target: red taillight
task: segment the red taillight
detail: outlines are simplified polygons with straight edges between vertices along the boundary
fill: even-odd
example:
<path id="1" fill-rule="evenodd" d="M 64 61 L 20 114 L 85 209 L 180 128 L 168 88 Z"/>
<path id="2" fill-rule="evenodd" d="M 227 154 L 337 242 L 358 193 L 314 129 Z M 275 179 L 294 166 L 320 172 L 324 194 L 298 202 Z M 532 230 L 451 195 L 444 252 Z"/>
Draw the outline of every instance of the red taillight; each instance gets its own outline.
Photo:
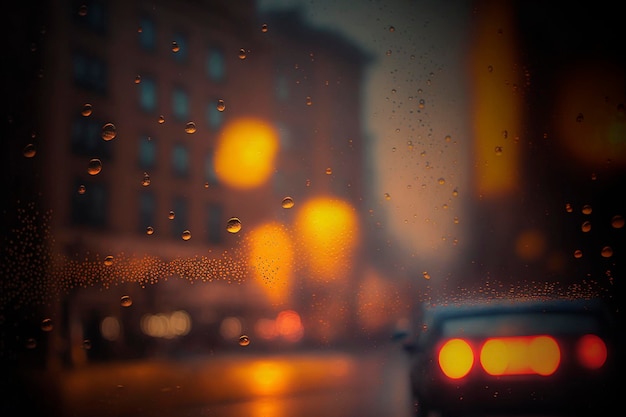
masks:
<path id="1" fill-rule="evenodd" d="M 474 362 L 474 355 L 471 347 L 467 341 L 458 338 L 449 340 L 439 349 L 438 359 L 439 365 L 443 373 L 448 377 L 452 379 L 460 379 L 467 375 L 470 371 Z"/>
<path id="2" fill-rule="evenodd" d="M 607 358 L 607 347 L 604 341 L 599 336 L 592 334 L 587 334 L 578 340 L 576 348 L 577 357 L 580 363 L 585 367 L 589 369 L 598 369 L 603 366 Z"/>
<path id="3" fill-rule="evenodd" d="M 561 357 L 559 346 L 555 339 L 549 336 L 540 335 L 538 336 L 508 337 L 488 339 L 482 346 L 480 354 L 480 362 L 485 372 L 491 375 L 511 375 L 534 374 L 547 376 L 553 374 L 559 366 Z"/>

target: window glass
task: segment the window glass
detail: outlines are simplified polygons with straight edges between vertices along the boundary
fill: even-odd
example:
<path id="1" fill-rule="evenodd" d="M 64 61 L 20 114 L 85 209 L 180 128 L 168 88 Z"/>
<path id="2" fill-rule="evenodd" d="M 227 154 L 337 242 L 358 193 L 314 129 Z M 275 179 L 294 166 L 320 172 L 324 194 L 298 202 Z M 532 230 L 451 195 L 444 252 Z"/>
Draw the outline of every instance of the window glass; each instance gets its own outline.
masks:
<path id="1" fill-rule="evenodd" d="M 140 138 L 139 143 L 139 164 L 142 169 L 150 169 L 155 167 L 156 163 L 157 151 L 156 142 L 153 137 L 144 135 Z"/>
<path id="2" fill-rule="evenodd" d="M 223 51 L 217 48 L 213 47 L 208 50 L 206 61 L 206 71 L 209 78 L 214 81 L 220 81 L 224 78 L 225 74 L 225 63 Z"/>
<path id="3" fill-rule="evenodd" d="M 175 87 L 172 92 L 172 112 L 175 118 L 180 121 L 186 121 L 189 116 L 189 98 L 187 92 L 179 87 Z"/>
<path id="4" fill-rule="evenodd" d="M 179 143 L 174 146 L 172 150 L 172 162 L 173 172 L 178 176 L 184 177 L 188 175 L 189 167 L 189 157 L 188 148 L 184 145 Z"/>
<path id="5" fill-rule="evenodd" d="M 152 112 L 156 111 L 157 105 L 157 91 L 156 82 L 151 77 L 142 76 L 141 81 L 138 86 L 139 88 L 139 101 L 141 109 L 147 112 Z"/>
<path id="6" fill-rule="evenodd" d="M 154 20 L 148 17 L 144 16 L 139 19 L 139 43 L 142 49 L 148 51 L 154 51 L 156 48 L 156 32 Z"/>
<path id="7" fill-rule="evenodd" d="M 76 84 L 81 87 L 99 93 L 105 93 L 107 90 L 108 79 L 107 78 L 107 66 L 103 60 L 93 55 L 78 51 L 73 54 L 73 77 Z"/>

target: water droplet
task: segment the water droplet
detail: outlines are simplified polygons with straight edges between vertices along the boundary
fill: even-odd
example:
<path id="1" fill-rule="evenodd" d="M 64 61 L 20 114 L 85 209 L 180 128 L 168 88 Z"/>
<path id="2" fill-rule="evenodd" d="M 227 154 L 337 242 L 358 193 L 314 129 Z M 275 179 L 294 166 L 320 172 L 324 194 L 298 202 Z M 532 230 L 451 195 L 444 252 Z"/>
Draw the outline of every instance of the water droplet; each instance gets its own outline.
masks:
<path id="1" fill-rule="evenodd" d="M 326 168 L 325 172 L 327 175 L 331 175 L 333 171 L 332 172 L 332 168 L 328 167 L 329 168 Z"/>
<path id="2" fill-rule="evenodd" d="M 175 52 L 179 52 L 180 48 L 180 47 L 176 41 L 172 41 L 172 52 L 177 53 Z"/>
<path id="3" fill-rule="evenodd" d="M 79 5 L 78 14 L 79 16 L 83 17 L 87 15 L 87 5 L 81 5 L 80 7 Z"/>
<path id="4" fill-rule="evenodd" d="M 589 221 L 584 221 L 581 226 L 581 230 L 584 232 L 589 232 L 591 229 L 591 222 Z"/>
<path id="5" fill-rule="evenodd" d="M 53 330 L 53 322 L 51 318 L 46 318 L 42 320 L 40 327 L 42 331 L 49 332 Z"/>
<path id="6" fill-rule="evenodd" d="M 496 156 L 501 156 L 503 151 L 503 150 L 502 146 L 496 146 L 495 148 L 495 152 Z"/>
<path id="7" fill-rule="evenodd" d="M 391 200 L 391 197 L 389 193 L 384 193 L 384 196 L 385 200 Z"/>
<path id="8" fill-rule="evenodd" d="M 418 105 L 419 109 L 424 109 L 425 105 L 425 101 L 424 99 L 420 99 Z"/>
<path id="9" fill-rule="evenodd" d="M 85 105 L 84 103 L 81 113 L 83 116 L 87 117 L 91 115 L 93 110 L 92 105 L 88 103 L 86 103 Z"/>
<path id="10" fill-rule="evenodd" d="M 102 138 L 106 141 L 110 141 L 116 137 L 116 127 L 111 123 L 106 123 L 102 128 L 102 135 L 101 133 Z"/>
<path id="11" fill-rule="evenodd" d="M 86 189 L 85 185 L 81 185 L 83 184 L 79 185 L 78 189 L 78 193 L 82 195 L 83 194 L 85 194 L 86 190 Z"/>
<path id="12" fill-rule="evenodd" d="M 25 348 L 30 349 L 34 349 L 37 347 L 37 343 L 36 339 L 32 338 L 28 338 L 25 343 Z"/>
<path id="13" fill-rule="evenodd" d="M 175 218 L 175 214 L 174 211 L 170 211 L 168 214 L 168 218 L 169 220 L 173 220 Z"/>
<path id="14" fill-rule="evenodd" d="M 184 230 L 182 234 L 182 239 L 186 241 L 190 240 L 191 238 L 191 232 L 188 230 Z"/>
<path id="15" fill-rule="evenodd" d="M 312 100 L 310 96 L 307 96 L 306 99 L 306 104 L 307 106 L 311 106 L 312 104 Z"/>
<path id="16" fill-rule="evenodd" d="M 624 227 L 625 221 L 623 216 L 619 215 L 614 215 L 611 221 L 612 228 L 619 229 Z"/>
<path id="17" fill-rule="evenodd" d="M 223 112 L 225 109 L 225 104 L 224 100 L 220 99 L 219 99 L 217 103 L 217 110 L 221 112 Z"/>
<path id="18" fill-rule="evenodd" d="M 493 67 L 492 65 L 488 65 L 488 66 L 487 68 L 489 73 L 493 72 Z"/>
<path id="19" fill-rule="evenodd" d="M 100 160 L 96 158 L 89 160 L 87 171 L 90 175 L 96 175 L 100 173 L 102 169 L 102 164 Z"/>
<path id="20" fill-rule="evenodd" d="M 571 203 L 567 203 L 566 202 L 565 207 L 566 212 L 570 213 L 573 212 L 573 207 Z"/>
<path id="21" fill-rule="evenodd" d="M 578 249 L 574 251 L 574 257 L 577 259 L 582 258 L 583 254 L 581 250 Z"/>
<path id="22" fill-rule="evenodd" d="M 579 123 L 584 121 L 584 115 L 582 113 L 578 113 L 578 115 L 576 117 L 576 122 L 578 122 Z"/>
<path id="23" fill-rule="evenodd" d="M 92 347 L 92 343 L 90 339 L 84 339 L 82 343 L 82 346 L 84 350 L 90 350 Z"/>
<path id="24" fill-rule="evenodd" d="M 389 32 L 395 32 L 395 28 L 394 26 L 390 26 L 389 28 Z"/>
<path id="25" fill-rule="evenodd" d="M 452 193 L 453 196 L 456 197 L 459 195 L 458 189 L 454 189 Z"/>
<path id="26" fill-rule="evenodd" d="M 608 258 L 612 256 L 613 255 L 613 251 L 611 247 L 609 246 L 604 246 L 601 251 L 601 256 L 605 258 Z"/>
<path id="27" fill-rule="evenodd" d="M 239 337 L 239 341 L 238 341 L 240 346 L 247 346 L 250 344 L 250 340 L 248 336 L 246 335 L 242 335 Z"/>
<path id="28" fill-rule="evenodd" d="M 124 307 L 129 307 L 131 306 L 133 302 L 131 297 L 129 295 L 125 295 L 121 297 L 120 302 L 121 306 Z"/>
<path id="29" fill-rule="evenodd" d="M 207 182 L 204 183 L 204 188 L 207 189 L 209 188 L 209 183 Z"/>
<path id="30" fill-rule="evenodd" d="M 228 220 L 227 225 L 227 231 L 231 233 L 237 233 L 241 230 L 242 226 L 240 219 L 236 217 L 233 217 Z"/>
<path id="31" fill-rule="evenodd" d="M 142 186 L 146 187 L 150 185 L 151 181 L 149 174 L 144 172 L 143 177 L 141 182 Z"/>
<path id="32" fill-rule="evenodd" d="M 446 142 L 450 142 L 451 140 L 451 135 L 446 135 L 444 139 Z"/>
<path id="33" fill-rule="evenodd" d="M 265 33 L 268 31 L 268 25 L 266 24 L 262 24 L 261 29 L 262 32 Z"/>
<path id="34" fill-rule="evenodd" d="M 293 207 L 294 207 L 295 203 L 292 197 L 286 196 L 288 197 L 284 197 L 281 204 L 283 209 L 289 209 Z"/>
<path id="35" fill-rule="evenodd" d="M 160 115 L 158 119 L 158 123 L 161 124 L 165 123 L 165 119 L 163 115 Z"/>
<path id="36" fill-rule="evenodd" d="M 582 213 L 586 215 L 588 215 L 592 213 L 592 209 L 591 205 L 584 205 L 582 209 Z"/>
<path id="37" fill-rule="evenodd" d="M 246 50 L 242 48 L 239 50 L 238 57 L 242 60 L 244 60 L 245 59 L 247 55 L 246 54 Z"/>
<path id="38" fill-rule="evenodd" d="M 104 261 L 104 265 L 107 266 L 112 266 L 113 264 L 114 257 L 110 255 L 109 255 L 105 257 Z"/>
<path id="39" fill-rule="evenodd" d="M 146 234 L 148 235 L 152 235 L 154 234 L 154 230 L 153 227 L 149 226 L 146 229 Z"/>
<path id="40" fill-rule="evenodd" d="M 28 144 L 24 147 L 23 152 L 24 157 L 29 158 L 31 158 L 35 156 L 36 154 L 36 147 L 35 145 L 31 143 L 32 144 Z"/>
<path id="41" fill-rule="evenodd" d="M 422 273 L 424 279 L 430 280 L 431 278 L 430 274 L 426 271 L 424 271 L 423 274 Z"/>
<path id="42" fill-rule="evenodd" d="M 136 75 L 135 80 L 134 79 L 135 84 L 137 84 L 141 83 L 141 77 L 140 75 Z"/>
<path id="43" fill-rule="evenodd" d="M 305 185 L 306 187 L 310 187 L 311 185 L 311 181 L 310 179 L 306 179 L 305 181 Z"/>
<path id="44" fill-rule="evenodd" d="M 443 178 L 439 178 L 438 180 L 438 184 L 443 185 L 445 184 L 445 179 Z"/>
<path id="45" fill-rule="evenodd" d="M 192 134 L 196 132 L 196 126 L 194 122 L 192 121 L 188 121 L 185 127 L 185 132 L 189 134 Z"/>

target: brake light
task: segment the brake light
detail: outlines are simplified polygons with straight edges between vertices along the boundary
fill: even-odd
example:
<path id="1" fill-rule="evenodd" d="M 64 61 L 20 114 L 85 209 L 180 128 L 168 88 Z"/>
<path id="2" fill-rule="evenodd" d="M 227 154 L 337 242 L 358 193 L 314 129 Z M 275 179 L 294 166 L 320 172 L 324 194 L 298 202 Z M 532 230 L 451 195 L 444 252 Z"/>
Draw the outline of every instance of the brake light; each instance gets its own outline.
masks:
<path id="1" fill-rule="evenodd" d="M 483 368 L 488 374 L 496 376 L 503 375 L 512 375 L 535 374 L 547 376 L 553 374 L 559 366 L 561 357 L 559 346 L 555 339 L 549 336 L 541 335 L 539 336 L 509 337 L 488 339 L 482 346 L 480 354 L 480 362 Z"/>
<path id="2" fill-rule="evenodd" d="M 439 365 L 443 373 L 448 377 L 452 379 L 458 379 L 462 378 L 468 374 L 472 367 L 474 362 L 474 355 L 471 347 L 468 342 L 462 339 L 450 339 L 440 348 L 438 358 Z"/>
<path id="3" fill-rule="evenodd" d="M 592 334 L 587 334 L 579 339 L 577 343 L 577 357 L 580 363 L 585 367 L 589 369 L 598 369 L 603 366 L 607 358 L 607 347 L 604 341 L 599 336 Z"/>

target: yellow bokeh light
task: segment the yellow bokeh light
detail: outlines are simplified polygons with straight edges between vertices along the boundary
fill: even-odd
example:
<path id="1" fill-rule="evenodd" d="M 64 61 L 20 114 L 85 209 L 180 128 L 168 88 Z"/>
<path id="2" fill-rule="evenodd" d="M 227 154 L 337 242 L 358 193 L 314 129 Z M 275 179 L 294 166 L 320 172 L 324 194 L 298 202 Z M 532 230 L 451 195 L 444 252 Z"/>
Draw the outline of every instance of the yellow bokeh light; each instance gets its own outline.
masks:
<path id="1" fill-rule="evenodd" d="M 350 269 L 355 248 L 358 243 L 359 231 L 357 215 L 354 208 L 348 203 L 340 199 L 329 197 L 318 197 L 305 202 L 298 211 L 295 224 L 298 241 L 301 247 L 301 252 L 313 276 L 323 280 L 335 279 L 346 275 Z"/>
<path id="2" fill-rule="evenodd" d="M 250 242 L 249 264 L 252 267 L 256 281 L 262 286 L 271 302 L 278 303 L 287 301 L 289 295 L 294 261 L 294 252 L 290 237 L 284 227 L 278 223 L 267 223 L 254 228 L 249 235 Z"/>
<path id="3" fill-rule="evenodd" d="M 275 158 L 279 147 L 278 135 L 273 127 L 263 120 L 254 118 L 238 118 L 225 125 L 219 136 L 214 158 L 215 172 L 219 179 L 225 184 L 232 187 L 245 189 L 257 187 L 267 181 L 274 169 Z"/>

